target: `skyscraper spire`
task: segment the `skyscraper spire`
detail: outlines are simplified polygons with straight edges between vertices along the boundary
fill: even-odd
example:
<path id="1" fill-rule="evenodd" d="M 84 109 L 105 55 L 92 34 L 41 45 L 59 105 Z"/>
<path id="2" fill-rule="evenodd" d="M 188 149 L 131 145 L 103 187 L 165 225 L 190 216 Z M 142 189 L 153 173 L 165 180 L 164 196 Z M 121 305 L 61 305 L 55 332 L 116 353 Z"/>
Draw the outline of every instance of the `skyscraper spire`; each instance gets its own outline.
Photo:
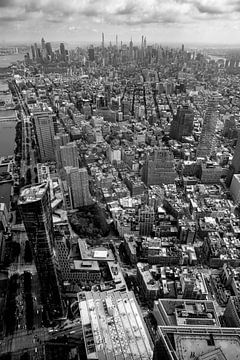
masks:
<path id="1" fill-rule="evenodd" d="M 104 50 L 104 33 L 102 31 L 102 47 Z"/>
<path id="2" fill-rule="evenodd" d="M 116 46 L 118 50 L 118 35 L 116 35 Z"/>

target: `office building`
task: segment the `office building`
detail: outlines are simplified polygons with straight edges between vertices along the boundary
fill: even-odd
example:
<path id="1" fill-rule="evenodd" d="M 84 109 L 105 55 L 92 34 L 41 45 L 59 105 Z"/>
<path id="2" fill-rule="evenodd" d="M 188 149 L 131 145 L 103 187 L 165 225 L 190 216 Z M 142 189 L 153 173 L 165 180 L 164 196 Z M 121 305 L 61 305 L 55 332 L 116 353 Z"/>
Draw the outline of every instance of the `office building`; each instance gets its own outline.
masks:
<path id="1" fill-rule="evenodd" d="M 18 203 L 24 224 L 31 247 L 38 274 L 41 290 L 41 295 L 43 304 L 50 317 L 60 316 L 62 313 L 63 307 L 62 309 L 61 293 L 57 263 L 54 248 L 54 236 L 49 187 L 49 183 L 45 183 L 23 188 L 20 194 Z"/>
<path id="2" fill-rule="evenodd" d="M 110 162 L 113 163 L 113 162 L 117 162 L 117 163 L 121 161 L 121 147 L 117 146 L 114 147 L 110 146 L 109 147 L 107 151 L 107 156 Z"/>
<path id="3" fill-rule="evenodd" d="M 82 168 L 67 166 L 65 168 L 68 186 L 71 200 L 72 208 L 77 208 L 82 206 L 86 206 L 91 205 L 92 201 L 89 189 L 89 182 L 87 170 L 86 168 Z"/>
<path id="4" fill-rule="evenodd" d="M 62 167 L 70 166 L 75 167 L 79 167 L 78 153 L 78 149 L 76 144 L 75 142 L 71 142 L 63 146 L 60 146 L 60 150 L 61 164 Z"/>
<path id="5" fill-rule="evenodd" d="M 148 264 L 144 263 L 137 263 L 137 280 L 142 293 L 147 300 L 153 300 L 159 298 L 161 294 L 161 289 L 159 280 L 155 280 L 150 270 L 151 268 Z"/>
<path id="6" fill-rule="evenodd" d="M 66 52 L 64 43 L 60 43 L 60 52 L 61 58 L 64 62 L 66 59 Z"/>
<path id="7" fill-rule="evenodd" d="M 180 276 L 180 281 L 182 289 L 182 293 L 178 295 L 179 298 L 188 299 L 192 299 L 203 300 L 207 299 L 208 294 L 208 290 L 206 284 L 204 276 L 201 273 L 189 271 L 189 269 L 183 269 L 183 270 Z"/>
<path id="8" fill-rule="evenodd" d="M 231 196 L 232 196 L 235 203 L 238 204 L 240 201 L 240 174 L 234 174 L 232 178 L 230 189 Z"/>
<path id="9" fill-rule="evenodd" d="M 159 326 L 157 329 L 157 334 L 158 340 L 155 345 L 154 351 L 153 360 L 194 360 L 192 359 L 201 360 L 236 360 L 239 358 L 240 348 L 240 329 L 236 328 L 231 330 L 232 329 L 217 327 L 211 327 L 189 326 L 189 330 L 184 326 Z"/>
<path id="10" fill-rule="evenodd" d="M 234 171 L 234 173 L 240 173 L 240 130 L 238 133 L 238 138 L 234 153 L 232 161 L 232 167 Z"/>
<path id="11" fill-rule="evenodd" d="M 201 133 L 199 142 L 196 153 L 197 157 L 202 157 L 211 156 L 213 152 L 215 149 L 216 141 L 215 143 L 216 137 L 216 127 L 218 119 L 218 113 L 217 109 L 218 105 L 218 95 L 214 93 L 209 97 L 206 111 L 204 119 Z"/>
<path id="12" fill-rule="evenodd" d="M 151 234 L 153 227 L 153 226 L 155 219 L 155 213 L 154 208 L 149 206 L 145 206 L 145 207 L 139 209 L 138 212 L 139 233 L 139 235 L 144 236 L 148 236 Z"/>
<path id="13" fill-rule="evenodd" d="M 9 216 L 6 204 L 4 203 L 0 203 L 0 232 L 2 231 L 6 231 L 7 227 L 8 227 L 9 217 Z"/>
<path id="14" fill-rule="evenodd" d="M 185 105 L 181 107 L 178 107 L 177 114 L 174 116 L 171 124 L 170 135 L 173 139 L 180 140 L 182 140 L 183 135 L 184 136 L 190 136 L 192 133 L 194 116 L 193 111 L 189 106 Z"/>
<path id="15" fill-rule="evenodd" d="M 230 296 L 229 300 L 228 301 L 227 306 L 224 313 L 224 318 L 228 327 L 240 327 L 240 300 L 239 296 Z"/>
<path id="16" fill-rule="evenodd" d="M 159 148 L 155 148 L 153 154 L 147 156 L 147 159 L 143 167 L 142 176 L 142 180 L 147 186 L 154 185 L 158 185 L 174 183 L 177 176 L 177 173 L 174 166 L 174 158 L 172 153 L 167 147 L 161 146 Z"/>
<path id="17" fill-rule="evenodd" d="M 37 59 L 36 58 L 36 53 L 34 45 L 31 45 L 32 61 L 33 60 Z"/>
<path id="18" fill-rule="evenodd" d="M 40 153 L 41 162 L 51 161 L 55 161 L 54 142 L 54 132 L 53 119 L 51 114 L 47 112 L 41 112 L 34 114 L 34 122 L 36 133 L 37 141 Z"/>
<path id="19" fill-rule="evenodd" d="M 201 300 L 193 300 L 171 299 L 159 299 L 154 301 L 154 307 L 153 312 L 154 316 L 157 321 L 158 325 L 163 326 L 203 326 L 203 327 L 210 326 L 220 326 L 214 303 L 213 301 Z"/>
<path id="20" fill-rule="evenodd" d="M 89 61 L 93 62 L 95 59 L 94 49 L 95 48 L 91 47 L 88 49 L 88 53 Z"/>
<path id="21" fill-rule="evenodd" d="M 46 52 L 48 57 L 51 57 L 53 53 L 51 43 L 49 42 L 47 42 L 45 46 L 46 48 Z"/>
<path id="22" fill-rule="evenodd" d="M 140 311 L 133 292 L 115 292 L 111 293 L 105 292 L 85 292 L 85 299 L 82 300 L 79 293 L 79 308 L 87 359 L 103 360 L 112 359 L 138 359 L 151 360 L 153 353 L 153 345 L 146 326 Z"/>

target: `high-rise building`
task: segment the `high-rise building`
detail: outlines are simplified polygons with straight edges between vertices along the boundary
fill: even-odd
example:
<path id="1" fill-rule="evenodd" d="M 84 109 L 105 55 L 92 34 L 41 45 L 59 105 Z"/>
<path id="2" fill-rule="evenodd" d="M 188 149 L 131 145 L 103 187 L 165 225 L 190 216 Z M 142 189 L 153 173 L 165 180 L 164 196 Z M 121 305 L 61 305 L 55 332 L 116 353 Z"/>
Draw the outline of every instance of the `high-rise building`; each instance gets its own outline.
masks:
<path id="1" fill-rule="evenodd" d="M 40 57 L 40 49 L 38 47 L 37 43 L 34 43 L 35 55 L 36 59 L 38 60 Z"/>
<path id="2" fill-rule="evenodd" d="M 52 56 L 53 50 L 52 52 L 52 47 L 50 42 L 47 42 L 45 47 L 46 47 L 47 56 L 50 57 Z"/>
<path id="3" fill-rule="evenodd" d="M 75 167 L 79 167 L 79 162 L 78 157 L 79 157 L 78 153 L 78 149 L 76 143 L 74 142 L 70 142 L 64 146 L 60 146 L 60 151 L 61 161 L 62 167 L 70 166 Z"/>
<path id="4" fill-rule="evenodd" d="M 41 45 L 43 51 L 45 48 L 45 41 L 43 37 L 41 40 Z"/>
<path id="5" fill-rule="evenodd" d="M 54 236 L 52 216 L 49 186 L 48 182 L 26 187 L 21 190 L 18 203 L 24 224 L 30 244 L 38 274 L 41 290 L 41 295 L 44 306 L 50 317 L 59 316 L 61 315 L 63 310 L 61 296 L 61 291 L 58 274 L 57 260 L 56 260 L 54 248 Z"/>
<path id="6" fill-rule="evenodd" d="M 132 37 L 129 45 L 129 52 L 130 58 L 132 61 L 133 57 L 133 44 Z"/>
<path id="7" fill-rule="evenodd" d="M 36 54 L 34 45 L 31 45 L 32 61 L 33 60 L 37 59 L 36 58 Z"/>
<path id="8" fill-rule="evenodd" d="M 174 183 L 176 176 L 177 178 L 177 173 L 174 166 L 174 158 L 172 152 L 167 148 L 163 146 L 159 146 L 161 147 L 155 149 L 152 155 L 148 155 L 145 163 L 143 167 L 142 176 L 142 180 L 147 186 Z"/>
<path id="9" fill-rule="evenodd" d="M 105 46 L 104 41 L 104 33 L 102 33 L 102 48 L 103 50 Z"/>
<path id="10" fill-rule="evenodd" d="M 170 135 L 173 139 L 180 140 L 181 140 L 183 136 L 189 136 L 192 134 L 194 117 L 193 110 L 186 105 L 185 105 L 181 107 L 178 107 L 177 114 L 174 116 L 171 124 Z"/>
<path id="11" fill-rule="evenodd" d="M 71 199 L 72 208 L 76 208 L 89 205 L 93 202 L 92 201 L 89 189 L 89 182 L 87 170 L 86 168 L 82 168 L 67 166 L 65 168 L 67 180 L 68 185 Z"/>
<path id="12" fill-rule="evenodd" d="M 238 131 L 238 137 L 234 153 L 233 157 L 232 162 L 229 168 L 226 180 L 226 185 L 229 186 L 233 183 L 234 184 L 235 182 L 233 178 L 234 173 L 235 174 L 239 174 L 240 172 L 240 135 L 240 131 Z"/>
<path id="13" fill-rule="evenodd" d="M 95 56 L 94 49 L 92 46 L 88 49 L 88 53 L 89 61 L 91 61 L 91 62 L 95 60 Z"/>
<path id="14" fill-rule="evenodd" d="M 232 161 L 232 166 L 234 170 L 234 173 L 240 173 L 240 130 L 238 133 L 238 137 L 237 142 L 234 153 Z"/>
<path id="15" fill-rule="evenodd" d="M 240 327 L 240 297 L 236 296 L 230 296 L 229 300 L 228 301 L 227 306 L 224 313 L 224 318 L 226 322 L 228 327 Z"/>
<path id="16" fill-rule="evenodd" d="M 54 144 L 55 156 L 57 164 L 57 165 L 60 169 L 62 166 L 61 158 L 60 147 L 63 146 L 64 146 L 70 142 L 70 139 L 69 134 L 65 133 L 57 133 L 56 137 L 55 135 L 54 138 Z"/>
<path id="17" fill-rule="evenodd" d="M 64 62 L 66 59 L 66 52 L 64 43 L 60 43 L 60 52 L 61 58 Z"/>
<path id="18" fill-rule="evenodd" d="M 52 116 L 50 113 L 46 112 L 41 112 L 34 114 L 34 121 L 37 139 L 37 141 L 39 148 L 40 152 L 41 162 L 52 161 L 56 160 L 55 159 L 54 146 L 54 129 Z"/>
<path id="19" fill-rule="evenodd" d="M 216 127 L 218 119 L 218 113 L 217 109 L 218 103 L 218 95 L 214 92 L 209 98 L 203 124 L 199 142 L 197 149 L 197 154 L 196 152 L 197 157 L 202 157 L 209 156 L 212 154 L 216 144 L 215 145 L 216 135 Z"/>

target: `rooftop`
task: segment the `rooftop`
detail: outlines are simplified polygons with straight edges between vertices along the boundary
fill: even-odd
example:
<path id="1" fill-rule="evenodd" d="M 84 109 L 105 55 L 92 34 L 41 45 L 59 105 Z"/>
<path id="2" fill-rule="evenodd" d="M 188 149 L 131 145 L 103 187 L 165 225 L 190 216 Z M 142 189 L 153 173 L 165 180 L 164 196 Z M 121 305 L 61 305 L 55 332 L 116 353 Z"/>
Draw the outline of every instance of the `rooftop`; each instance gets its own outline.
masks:
<path id="1" fill-rule="evenodd" d="M 81 256 L 82 260 L 95 260 L 110 261 L 114 261 L 115 259 L 113 254 L 111 250 L 104 247 L 100 247 L 92 248 L 89 247 L 84 239 L 78 239 L 78 243 L 79 249 Z"/>
<path id="2" fill-rule="evenodd" d="M 140 312 L 133 293 L 129 292 L 119 293 L 121 292 L 110 293 L 85 292 L 86 300 L 79 300 L 79 306 L 85 344 L 88 359 L 119 359 L 130 358 L 150 360 L 153 354 L 153 346 L 146 327 Z"/>
<path id="3" fill-rule="evenodd" d="M 46 192 L 48 185 L 47 183 L 41 183 L 43 184 L 39 184 L 23 188 L 21 191 L 19 198 L 19 204 L 21 204 L 33 202 L 37 201 L 42 198 L 43 194 Z"/>

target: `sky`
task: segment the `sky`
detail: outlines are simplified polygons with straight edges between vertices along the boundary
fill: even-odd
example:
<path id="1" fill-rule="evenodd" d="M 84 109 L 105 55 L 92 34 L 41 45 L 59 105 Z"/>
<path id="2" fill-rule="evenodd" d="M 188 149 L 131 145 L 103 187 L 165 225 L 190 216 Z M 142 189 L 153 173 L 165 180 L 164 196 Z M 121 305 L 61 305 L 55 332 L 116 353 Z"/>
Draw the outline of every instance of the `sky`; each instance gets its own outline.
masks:
<path id="1" fill-rule="evenodd" d="M 70 43 L 95 43 L 101 41 L 101 32 L 105 33 L 105 43 L 114 42 L 117 33 L 119 41 L 128 42 L 132 38 L 134 43 L 140 43 L 142 35 L 146 36 L 148 43 L 189 43 L 220 44 L 224 45 L 231 44 L 240 44 L 240 0 L 0 0 L 0 42 L 39 42 L 42 37 L 47 41 L 62 41 Z"/>

